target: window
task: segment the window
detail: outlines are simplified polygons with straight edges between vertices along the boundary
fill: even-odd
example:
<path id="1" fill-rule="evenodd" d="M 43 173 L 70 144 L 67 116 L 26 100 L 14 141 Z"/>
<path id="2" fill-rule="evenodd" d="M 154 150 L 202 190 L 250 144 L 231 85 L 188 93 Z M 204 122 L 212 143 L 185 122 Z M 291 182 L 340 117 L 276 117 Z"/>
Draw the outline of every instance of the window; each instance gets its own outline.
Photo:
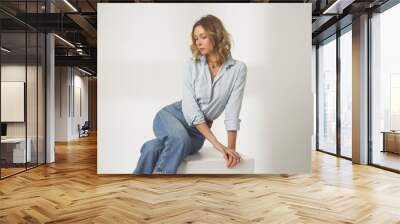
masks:
<path id="1" fill-rule="evenodd" d="M 399 61 L 400 43 L 400 33 L 398 30 L 398 24 L 400 24 L 400 6 L 399 4 L 379 14 L 375 14 L 371 19 L 371 36 L 372 43 L 371 56 L 372 60 L 371 83 L 371 119 L 372 123 L 371 126 L 372 150 L 371 154 L 372 164 L 400 171 L 400 132 L 391 132 L 400 130 L 400 65 Z"/>
<path id="2" fill-rule="evenodd" d="M 318 149 L 332 153 L 336 153 L 336 39 L 334 39 L 322 45 L 319 45 L 318 52 L 318 114 Z"/>
<path id="3" fill-rule="evenodd" d="M 340 119 L 341 123 L 340 128 L 340 144 L 341 142 L 340 152 L 341 156 L 344 156 L 350 158 L 352 157 L 352 38 L 351 25 L 348 31 L 344 33 L 340 36 Z"/>

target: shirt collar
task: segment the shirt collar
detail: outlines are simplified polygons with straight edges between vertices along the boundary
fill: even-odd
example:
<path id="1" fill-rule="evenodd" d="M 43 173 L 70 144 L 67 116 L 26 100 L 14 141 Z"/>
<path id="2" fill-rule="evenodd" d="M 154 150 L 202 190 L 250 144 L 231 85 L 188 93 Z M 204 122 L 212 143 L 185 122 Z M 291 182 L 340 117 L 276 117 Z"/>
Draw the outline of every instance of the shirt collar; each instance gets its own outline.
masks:
<path id="1" fill-rule="evenodd" d="M 226 65 L 226 69 L 229 69 L 235 62 L 235 61 L 232 57 L 230 53 L 227 57 L 227 59 L 225 63 Z M 206 57 L 205 55 L 201 55 L 200 58 L 200 62 L 201 60 L 202 64 L 206 64 Z M 222 66 L 224 66 L 223 64 Z"/>

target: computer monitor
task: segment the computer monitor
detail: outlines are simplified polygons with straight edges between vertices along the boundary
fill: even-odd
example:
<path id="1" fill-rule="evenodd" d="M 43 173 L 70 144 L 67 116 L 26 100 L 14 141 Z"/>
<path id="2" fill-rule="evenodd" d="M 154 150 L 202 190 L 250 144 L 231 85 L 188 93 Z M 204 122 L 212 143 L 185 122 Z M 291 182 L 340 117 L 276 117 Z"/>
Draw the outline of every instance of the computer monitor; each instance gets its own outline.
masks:
<path id="1" fill-rule="evenodd" d="M 1 135 L 2 137 L 5 136 L 3 137 L 7 136 L 7 124 L 5 123 L 1 123 Z"/>

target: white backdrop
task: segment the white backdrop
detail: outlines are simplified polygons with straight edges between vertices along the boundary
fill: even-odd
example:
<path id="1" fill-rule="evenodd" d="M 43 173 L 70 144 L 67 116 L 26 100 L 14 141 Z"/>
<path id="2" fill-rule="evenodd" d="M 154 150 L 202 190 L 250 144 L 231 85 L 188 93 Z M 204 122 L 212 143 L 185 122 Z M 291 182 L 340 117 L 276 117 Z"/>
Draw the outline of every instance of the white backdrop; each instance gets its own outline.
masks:
<path id="1" fill-rule="evenodd" d="M 311 139 L 313 124 L 313 103 L 311 85 L 311 4 L 290 4 L 236 3 L 232 4 L 212 3 L 186 4 L 124 3 L 98 3 L 98 145 L 98 174 L 119 174 L 132 173 L 139 157 L 142 144 L 153 137 L 152 122 L 156 112 L 164 106 L 181 99 L 183 68 L 185 63 L 191 56 L 190 47 L 190 32 L 195 21 L 207 14 L 212 14 L 221 19 L 233 40 L 232 58 L 245 62 L 248 68 L 247 81 L 241 114 L 241 129 L 238 133 L 237 148 L 239 152 L 255 159 L 255 173 L 311 173 Z M 215 122 L 212 129 L 218 138 L 225 144 L 227 140 L 223 122 L 224 114 Z"/>

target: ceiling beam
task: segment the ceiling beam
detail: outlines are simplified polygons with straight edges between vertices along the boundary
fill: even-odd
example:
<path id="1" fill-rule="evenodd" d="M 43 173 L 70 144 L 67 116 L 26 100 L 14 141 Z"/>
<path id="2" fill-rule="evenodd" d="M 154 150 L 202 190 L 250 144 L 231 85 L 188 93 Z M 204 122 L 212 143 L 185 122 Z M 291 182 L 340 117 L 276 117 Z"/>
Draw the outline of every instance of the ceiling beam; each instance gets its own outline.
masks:
<path id="1" fill-rule="evenodd" d="M 346 8 L 354 2 L 356 0 L 336 0 L 329 5 L 323 10 L 323 14 L 342 14 L 345 8 Z"/>
<path id="2" fill-rule="evenodd" d="M 97 60 L 95 57 L 87 56 L 55 56 L 55 65 L 58 66 L 81 66 L 90 68 L 95 71 L 96 69 L 97 64 Z"/>

